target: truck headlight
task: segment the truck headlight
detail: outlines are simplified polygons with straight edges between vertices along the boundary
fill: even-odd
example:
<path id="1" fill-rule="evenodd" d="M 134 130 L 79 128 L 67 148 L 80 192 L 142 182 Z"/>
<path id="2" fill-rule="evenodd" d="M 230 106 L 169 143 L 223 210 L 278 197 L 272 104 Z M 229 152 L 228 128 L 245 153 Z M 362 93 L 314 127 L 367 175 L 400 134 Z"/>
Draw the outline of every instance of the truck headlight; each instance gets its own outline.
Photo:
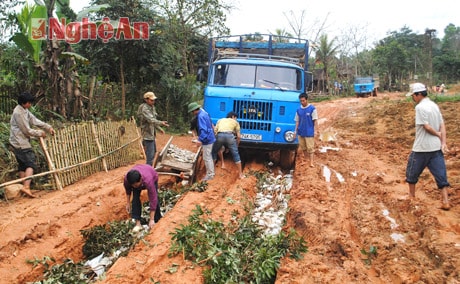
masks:
<path id="1" fill-rule="evenodd" d="M 286 133 L 285 131 L 284 137 L 287 142 L 293 142 L 295 139 L 295 133 L 292 131 L 287 131 Z"/>

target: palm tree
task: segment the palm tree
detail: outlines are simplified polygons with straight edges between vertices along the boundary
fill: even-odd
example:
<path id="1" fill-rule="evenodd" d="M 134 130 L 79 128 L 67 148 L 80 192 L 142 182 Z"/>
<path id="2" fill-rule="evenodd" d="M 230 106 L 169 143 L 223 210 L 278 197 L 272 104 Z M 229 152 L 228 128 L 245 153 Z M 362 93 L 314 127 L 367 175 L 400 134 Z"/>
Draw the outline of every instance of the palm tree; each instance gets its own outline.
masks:
<path id="1" fill-rule="evenodd" d="M 287 37 L 293 37 L 292 34 L 291 34 L 284 29 L 275 29 L 275 34 L 273 34 L 273 39 L 274 41 L 282 43 L 283 42 L 288 42 L 288 41 Z"/>
<path id="2" fill-rule="evenodd" d="M 338 48 L 338 46 L 334 46 L 334 43 L 335 39 L 332 39 L 329 43 L 328 38 L 327 34 L 322 34 L 319 39 L 319 45 L 316 50 L 316 62 L 322 63 L 323 67 L 323 71 L 325 76 L 325 81 L 324 79 L 322 89 L 325 90 L 325 86 L 327 86 L 329 77 L 328 73 L 328 69 L 334 58 Z"/>

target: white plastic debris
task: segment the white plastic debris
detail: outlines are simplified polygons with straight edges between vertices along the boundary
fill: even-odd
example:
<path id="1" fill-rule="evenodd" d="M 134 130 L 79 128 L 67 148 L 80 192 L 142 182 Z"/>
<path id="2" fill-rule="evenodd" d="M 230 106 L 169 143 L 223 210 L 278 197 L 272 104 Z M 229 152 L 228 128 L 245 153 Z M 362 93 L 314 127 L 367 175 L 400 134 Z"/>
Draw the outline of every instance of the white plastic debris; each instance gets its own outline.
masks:
<path id="1" fill-rule="evenodd" d="M 264 182 L 259 188 L 260 191 L 256 194 L 254 212 L 252 217 L 252 221 L 260 226 L 264 230 L 264 234 L 269 235 L 276 235 L 280 233 L 285 220 L 286 213 L 288 209 L 288 203 L 289 191 L 292 187 L 293 179 L 293 170 L 290 174 L 273 176 L 268 176 Z"/>
<path id="2" fill-rule="evenodd" d="M 108 266 L 113 262 L 107 257 L 103 257 L 104 253 L 101 253 L 100 255 L 90 260 L 86 261 L 84 265 L 88 266 L 92 267 L 91 268 L 96 274 L 98 276 L 102 275 L 105 271 L 107 266 Z"/>

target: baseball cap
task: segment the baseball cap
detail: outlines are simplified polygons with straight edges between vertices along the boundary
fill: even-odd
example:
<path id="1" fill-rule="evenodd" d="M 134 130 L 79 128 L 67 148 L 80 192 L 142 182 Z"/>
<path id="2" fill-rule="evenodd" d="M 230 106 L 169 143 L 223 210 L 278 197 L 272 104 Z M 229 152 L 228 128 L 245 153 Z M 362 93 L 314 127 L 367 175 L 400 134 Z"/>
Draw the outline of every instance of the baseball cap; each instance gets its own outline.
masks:
<path id="1" fill-rule="evenodd" d="M 157 99 L 157 98 L 153 92 L 146 92 L 143 97 L 145 98 L 143 99 L 149 99 L 153 100 Z"/>
<path id="2" fill-rule="evenodd" d="M 427 90 L 424 84 L 420 83 L 415 83 L 410 85 L 410 91 L 405 95 L 407 96 L 411 96 L 412 94 L 422 92 Z"/>

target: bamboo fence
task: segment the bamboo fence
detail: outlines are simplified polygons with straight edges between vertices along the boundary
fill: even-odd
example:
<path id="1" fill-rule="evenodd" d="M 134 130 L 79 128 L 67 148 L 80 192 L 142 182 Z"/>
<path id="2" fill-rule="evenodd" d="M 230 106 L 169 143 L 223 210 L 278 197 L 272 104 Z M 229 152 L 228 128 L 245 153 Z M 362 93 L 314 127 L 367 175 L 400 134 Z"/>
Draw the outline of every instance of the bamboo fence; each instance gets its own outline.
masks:
<path id="1" fill-rule="evenodd" d="M 144 154 L 141 141 L 141 138 L 134 119 L 130 121 L 121 121 L 117 122 L 111 121 L 100 122 L 96 123 L 92 121 L 69 125 L 63 128 L 56 130 L 54 136 L 47 136 L 46 139 L 41 138 L 40 142 L 46 157 L 49 167 L 49 171 L 34 175 L 29 178 L 47 175 L 53 175 L 53 187 L 61 189 L 66 186 L 76 182 L 81 179 L 101 171 L 107 171 L 122 166 L 126 165 L 142 158 Z M 20 182 L 26 179 L 23 178 L 1 184 L 0 187 Z"/>

